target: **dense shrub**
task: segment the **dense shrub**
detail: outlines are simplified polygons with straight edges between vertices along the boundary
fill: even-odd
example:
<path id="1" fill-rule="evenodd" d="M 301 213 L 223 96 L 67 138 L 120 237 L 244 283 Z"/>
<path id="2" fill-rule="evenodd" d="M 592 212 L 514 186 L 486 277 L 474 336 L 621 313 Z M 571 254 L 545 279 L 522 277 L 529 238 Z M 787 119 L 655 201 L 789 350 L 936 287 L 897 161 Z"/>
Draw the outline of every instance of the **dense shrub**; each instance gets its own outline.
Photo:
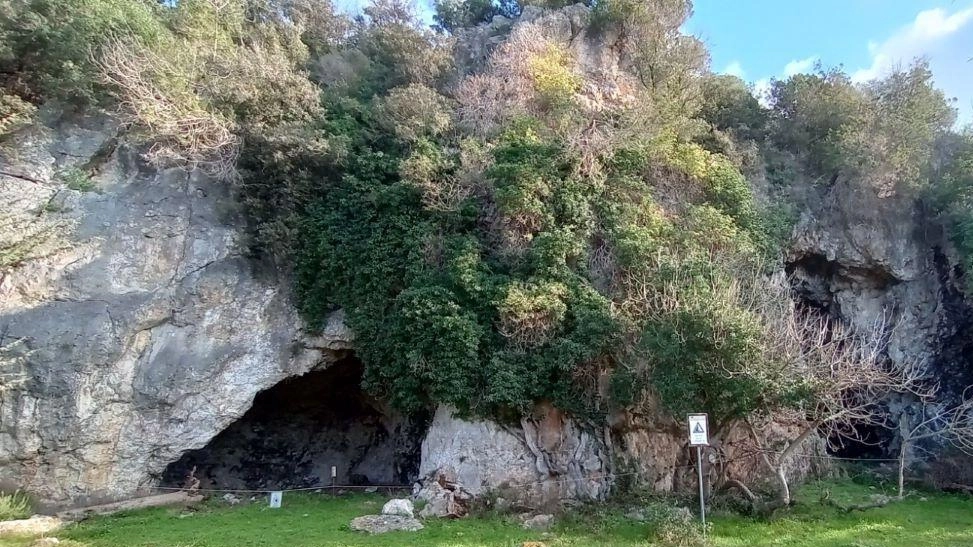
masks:
<path id="1" fill-rule="evenodd" d="M 366 387 L 407 410 L 443 402 L 470 413 L 517 418 L 540 400 L 591 418 L 621 407 L 648 412 L 708 411 L 717 424 L 785 407 L 810 408 L 811 391 L 796 378 L 783 377 L 779 344 L 782 320 L 794 316 L 786 290 L 773 290 L 763 271 L 775 268 L 798 206 L 787 191 L 797 181 L 860 181 L 867 171 L 876 185 L 916 189 L 937 173 L 928 197 L 950 227 L 954 245 L 969 269 L 973 267 L 969 164 L 950 155 L 938 171 L 931 152 L 953 117 L 922 64 L 861 87 L 838 70 L 793 77 L 773 84 L 770 108 L 763 108 L 739 79 L 709 75 L 703 45 L 680 30 L 692 10 L 688 0 L 603 0 L 592 3 L 589 39 L 610 36 L 622 68 L 595 75 L 557 31 L 537 21 L 520 23 L 474 75 L 454 71 L 450 33 L 498 15 L 516 15 L 526 6 L 561 8 L 563 0 L 442 0 L 436 3 L 439 34 L 426 29 L 405 0 L 374 0 L 351 22 L 324 0 L 191 0 L 158 3 L 147 0 L 0 0 L 0 133 L 19 126 L 38 102 L 50 98 L 100 102 L 111 89 L 133 131 L 158 163 L 205 167 L 230 179 L 248 224 L 248 248 L 293 275 L 298 306 L 312 330 L 340 307 L 356 333 Z M 35 249 L 55 248 L 58 238 L 38 230 L 0 244 L 0 268 L 14 267 Z M 65 176 L 76 190 L 92 189 L 89 181 Z"/>
<path id="2" fill-rule="evenodd" d="M 955 248 L 965 276 L 967 293 L 973 294 L 973 135 L 966 134 L 958 139 L 955 149 L 951 151 L 952 158 L 941 171 L 931 187 L 926 192 L 926 197 L 945 225 L 947 234 Z"/>
<path id="3" fill-rule="evenodd" d="M 104 46 L 114 37 L 131 37 L 145 43 L 156 43 L 165 39 L 167 32 L 164 22 L 166 9 L 153 0 L 3 0 L 0 4 L 0 82 L 12 93 L 37 104 L 50 98 L 80 105 L 102 102 L 106 96 L 93 63 Z"/>

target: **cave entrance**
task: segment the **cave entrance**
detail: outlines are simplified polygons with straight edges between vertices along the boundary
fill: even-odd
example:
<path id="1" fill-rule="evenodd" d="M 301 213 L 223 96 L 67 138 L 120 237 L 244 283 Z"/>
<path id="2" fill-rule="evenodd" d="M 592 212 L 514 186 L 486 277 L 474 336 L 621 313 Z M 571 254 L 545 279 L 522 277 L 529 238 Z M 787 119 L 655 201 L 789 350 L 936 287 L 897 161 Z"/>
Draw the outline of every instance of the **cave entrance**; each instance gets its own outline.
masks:
<path id="1" fill-rule="evenodd" d="M 336 485 L 408 485 L 417 478 L 421 443 L 428 426 L 429 416 L 404 416 L 363 392 L 360 387 L 363 366 L 356 357 L 347 357 L 324 369 L 286 380 L 257 395 L 250 410 L 200 449 L 190 451 L 168 466 L 163 475 L 163 485 L 182 486 L 193 468 L 202 488 L 249 489 L 289 489 L 331 485 L 331 466 L 336 467 Z"/>

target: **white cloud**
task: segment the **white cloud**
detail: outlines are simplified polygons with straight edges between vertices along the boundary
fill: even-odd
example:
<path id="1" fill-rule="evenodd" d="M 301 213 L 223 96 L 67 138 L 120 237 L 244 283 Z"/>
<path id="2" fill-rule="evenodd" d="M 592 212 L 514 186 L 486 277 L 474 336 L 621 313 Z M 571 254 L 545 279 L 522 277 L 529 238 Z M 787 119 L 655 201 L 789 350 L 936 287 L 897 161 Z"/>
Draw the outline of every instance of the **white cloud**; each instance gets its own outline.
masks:
<path id="1" fill-rule="evenodd" d="M 771 78 L 763 78 L 754 82 L 751 93 L 764 107 L 769 107 L 770 105 Z"/>
<path id="2" fill-rule="evenodd" d="M 970 122 L 973 113 L 973 64 L 969 60 L 973 52 L 973 7 L 950 12 L 942 7 L 919 12 L 912 22 L 902 27 L 884 40 L 867 44 L 872 64 L 852 73 L 852 79 L 859 83 L 884 76 L 894 68 L 908 65 L 914 58 L 923 57 L 928 60 L 936 85 L 950 97 L 956 97 L 961 122 Z"/>
<path id="3" fill-rule="evenodd" d="M 725 74 L 735 76 L 741 79 L 745 79 L 746 74 L 741 64 L 738 60 L 735 60 L 722 70 L 722 73 Z"/>
<path id="4" fill-rule="evenodd" d="M 784 78 L 788 78 L 797 74 L 806 73 L 810 71 L 819 60 L 819 56 L 811 56 L 804 59 L 798 60 L 793 60 L 786 64 L 783 70 L 782 74 Z"/>
<path id="5" fill-rule="evenodd" d="M 973 7 L 950 14 L 943 7 L 920 12 L 912 23 L 903 27 L 887 39 L 881 43 L 871 42 L 867 45 L 872 59 L 872 66 L 856 71 L 852 76 L 855 81 L 862 82 L 882 76 L 895 66 L 910 62 L 914 57 L 927 56 L 941 48 L 944 42 L 949 41 L 950 36 L 962 30 L 973 18 Z"/>

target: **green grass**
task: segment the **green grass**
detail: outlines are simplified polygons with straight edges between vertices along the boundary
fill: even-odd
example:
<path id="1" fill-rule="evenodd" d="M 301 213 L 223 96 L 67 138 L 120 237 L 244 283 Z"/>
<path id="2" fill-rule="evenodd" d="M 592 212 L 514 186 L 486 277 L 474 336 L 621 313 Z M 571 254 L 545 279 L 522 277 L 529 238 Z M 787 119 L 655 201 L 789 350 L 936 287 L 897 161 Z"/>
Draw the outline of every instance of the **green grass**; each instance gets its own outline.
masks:
<path id="1" fill-rule="evenodd" d="M 375 495 L 331 496 L 310 494 L 285 494 L 283 508 L 271 511 L 263 502 L 231 507 L 212 502 L 191 513 L 178 508 L 157 508 L 92 519 L 63 531 L 59 536 L 89 547 L 332 547 L 405 546 L 456 547 L 519 546 L 525 541 L 543 541 L 548 547 L 589 546 L 653 546 L 651 526 L 622 518 L 623 509 L 610 507 L 588 508 L 562 517 L 550 535 L 522 530 L 515 519 L 499 517 L 425 521 L 426 528 L 419 532 L 369 536 L 351 531 L 347 525 L 354 516 L 378 513 L 385 498 Z M 885 507 L 849 514 L 818 502 L 826 489 L 833 500 L 843 505 L 866 502 L 870 494 L 881 491 L 855 483 L 817 483 L 800 489 L 796 507 L 768 522 L 727 514 L 714 514 L 709 544 L 719 547 L 768 546 L 839 547 L 934 547 L 973 546 L 973 497 L 931 493 L 914 495 Z M 0 547 L 20 547 L 30 542 L 14 540 L 0 540 Z"/>
<path id="2" fill-rule="evenodd" d="M 12 520 L 25 518 L 31 516 L 31 508 L 30 499 L 24 494 L 20 492 L 15 492 L 8 494 L 0 494 L 0 520 Z"/>

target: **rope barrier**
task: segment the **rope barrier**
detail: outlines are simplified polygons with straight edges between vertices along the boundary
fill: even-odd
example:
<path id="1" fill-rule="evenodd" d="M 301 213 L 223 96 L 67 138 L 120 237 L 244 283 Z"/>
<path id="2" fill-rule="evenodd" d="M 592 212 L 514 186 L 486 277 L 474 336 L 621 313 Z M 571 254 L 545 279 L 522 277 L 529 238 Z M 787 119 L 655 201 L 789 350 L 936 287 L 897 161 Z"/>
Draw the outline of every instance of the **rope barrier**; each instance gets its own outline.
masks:
<path id="1" fill-rule="evenodd" d="M 269 494 L 273 492 L 293 492 L 351 490 L 404 490 L 411 489 L 413 485 L 321 485 L 315 486 L 292 488 L 262 489 L 197 488 L 155 486 L 151 489 L 166 491 L 182 491 L 191 490 L 195 492 L 212 493 L 255 494 Z M 623 477 L 656 475 L 670 471 L 695 468 L 695 463 L 671 465 L 644 470 L 620 473 L 594 474 L 588 474 L 578 478 L 564 476 L 560 478 L 513 483 L 512 486 L 517 487 L 570 483 L 581 481 L 593 481 L 612 480 Z M 898 462 L 898 458 L 855 458 L 810 454 L 793 454 L 789 457 L 837 461 L 849 461 L 866 463 L 875 462 Z M 759 450 L 718 462 L 721 466 L 744 460 L 748 460 L 764 454 L 771 454 L 782 455 L 783 451 Z"/>
<path id="2" fill-rule="evenodd" d="M 274 492 L 290 492 L 313 491 L 338 490 L 361 489 L 394 490 L 411 489 L 411 485 L 371 485 L 367 486 L 357 485 L 326 485 L 324 486 L 319 486 L 292 488 L 262 489 L 234 489 L 212 488 L 198 488 L 176 487 L 154 486 L 150 487 L 151 489 L 168 491 L 187 491 L 213 493 L 258 494 L 268 494 Z"/>

